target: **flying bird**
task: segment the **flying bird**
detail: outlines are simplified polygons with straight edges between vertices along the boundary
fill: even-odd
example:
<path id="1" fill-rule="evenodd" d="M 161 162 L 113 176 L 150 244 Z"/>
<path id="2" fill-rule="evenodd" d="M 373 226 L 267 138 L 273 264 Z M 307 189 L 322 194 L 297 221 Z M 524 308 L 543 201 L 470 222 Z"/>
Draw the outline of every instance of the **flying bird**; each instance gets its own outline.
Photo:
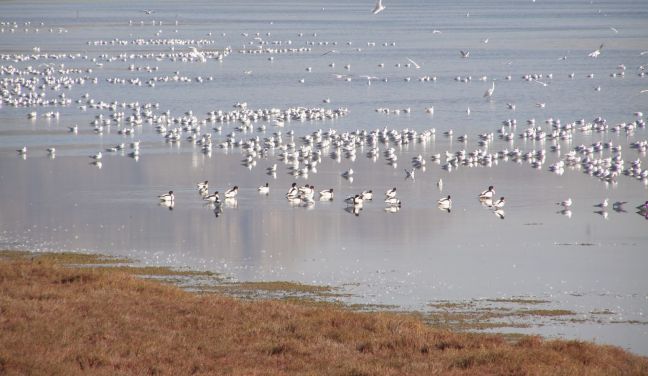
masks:
<path id="1" fill-rule="evenodd" d="M 374 14 L 374 15 L 379 13 L 385 9 L 385 7 L 382 3 L 382 0 L 377 0 L 377 1 L 373 10 L 372 9 L 372 14 Z"/>
<path id="2" fill-rule="evenodd" d="M 599 48 L 595 50 L 588 54 L 589 57 L 597 58 L 601 53 L 602 48 L 603 50 L 604 44 L 601 44 Z"/>
<path id="3" fill-rule="evenodd" d="M 413 64 L 416 69 L 420 69 L 420 65 L 416 63 L 416 62 L 409 58 L 407 58 L 408 61 Z"/>

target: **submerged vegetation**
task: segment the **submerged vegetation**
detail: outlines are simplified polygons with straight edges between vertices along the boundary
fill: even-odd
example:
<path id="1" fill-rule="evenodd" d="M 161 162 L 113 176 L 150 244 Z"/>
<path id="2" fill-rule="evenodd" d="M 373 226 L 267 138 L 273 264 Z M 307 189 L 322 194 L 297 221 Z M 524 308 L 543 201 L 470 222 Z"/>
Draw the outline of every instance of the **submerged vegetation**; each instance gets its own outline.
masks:
<path id="1" fill-rule="evenodd" d="M 501 335 L 452 332 L 428 326 L 417 315 L 383 312 L 356 312 L 331 304 L 307 304 L 297 301 L 235 299 L 218 293 L 197 294 L 128 273 L 133 268 L 81 267 L 96 262 L 85 256 L 48 257 L 1 253 L 0 262 L 0 374 L 247 374 L 313 374 L 326 375 L 429 374 L 639 375 L 648 373 L 648 359 L 630 354 L 619 348 L 577 341 L 547 340 L 531 336 L 521 336 L 513 342 Z M 261 288 L 282 290 L 291 287 L 280 284 L 260 284 Z M 101 265 L 107 259 L 97 258 L 96 264 Z M 61 262 L 64 258 L 76 266 Z"/>

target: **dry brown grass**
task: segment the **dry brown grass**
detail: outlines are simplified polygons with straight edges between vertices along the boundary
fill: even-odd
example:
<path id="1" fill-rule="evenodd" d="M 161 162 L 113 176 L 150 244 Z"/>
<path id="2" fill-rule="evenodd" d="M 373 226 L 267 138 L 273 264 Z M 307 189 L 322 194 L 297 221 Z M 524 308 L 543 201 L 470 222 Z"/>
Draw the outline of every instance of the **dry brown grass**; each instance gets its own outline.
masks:
<path id="1" fill-rule="evenodd" d="M 328 306 L 312 306 L 281 301 L 243 301 L 214 294 L 193 294 L 175 287 L 141 279 L 119 270 L 72 268 L 41 260 L 0 259 L 0 375 L 147 374 L 310 375 L 648 375 L 648 360 L 625 352 L 619 348 L 575 341 L 546 341 L 536 337 L 524 337 L 515 344 L 508 343 L 502 336 L 451 332 L 431 328 L 415 317 L 385 313 L 360 313 Z"/>

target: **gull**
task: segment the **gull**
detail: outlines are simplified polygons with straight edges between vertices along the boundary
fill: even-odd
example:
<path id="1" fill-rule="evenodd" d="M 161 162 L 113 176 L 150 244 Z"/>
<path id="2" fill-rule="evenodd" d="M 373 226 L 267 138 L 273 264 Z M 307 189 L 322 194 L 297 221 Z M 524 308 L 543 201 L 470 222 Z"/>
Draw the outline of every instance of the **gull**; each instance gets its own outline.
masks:
<path id="1" fill-rule="evenodd" d="M 351 177 L 354 173 L 353 169 L 350 168 L 350 169 L 342 173 L 342 177 L 347 178 L 347 179 Z"/>
<path id="2" fill-rule="evenodd" d="M 620 33 L 619 32 L 616 28 L 612 27 L 608 27 L 611 28 L 609 29 L 616 33 Z"/>
<path id="3" fill-rule="evenodd" d="M 433 31 L 432 29 L 432 34 L 441 34 L 442 32 L 442 31 L 435 29 Z"/>
<path id="4" fill-rule="evenodd" d="M 437 206 L 438 204 L 439 209 L 449 212 L 451 211 L 452 202 L 451 197 L 449 194 L 447 197 L 442 198 L 437 201 Z"/>
<path id="5" fill-rule="evenodd" d="M 604 44 L 601 44 L 599 48 L 595 50 L 588 54 L 589 57 L 597 58 L 601 53 L 602 48 L 603 50 Z"/>
<path id="6" fill-rule="evenodd" d="M 99 152 L 97 153 L 88 157 L 92 158 L 91 159 L 97 160 L 97 161 L 102 159 L 102 154 L 103 153 Z"/>
<path id="7" fill-rule="evenodd" d="M 162 201 L 167 202 L 167 201 L 171 202 L 174 201 L 174 195 L 173 191 L 169 191 L 167 194 L 163 194 L 158 196 L 158 198 Z"/>
<path id="8" fill-rule="evenodd" d="M 516 107 L 516 105 L 512 103 L 507 103 L 507 108 L 511 110 L 515 111 Z"/>
<path id="9" fill-rule="evenodd" d="M 334 50 L 330 50 L 322 54 L 320 55 L 323 56 L 333 53 L 337 53 L 340 51 Z"/>
<path id="10" fill-rule="evenodd" d="M 17 150 L 17 151 L 19 154 L 20 155 L 26 155 L 27 153 L 27 147 L 25 146 L 22 148 Z"/>
<path id="11" fill-rule="evenodd" d="M 408 61 L 413 64 L 416 69 L 420 69 L 420 65 L 416 63 L 416 62 L 409 58 L 407 58 Z"/>
<path id="12" fill-rule="evenodd" d="M 566 209 L 570 207 L 571 207 L 572 203 L 573 203 L 570 197 L 566 200 L 561 202 L 555 203 L 560 206 L 561 206 Z"/>
<path id="13" fill-rule="evenodd" d="M 209 202 L 210 203 L 220 203 L 219 191 L 215 191 L 214 193 L 210 195 L 207 195 L 202 199 Z"/>
<path id="14" fill-rule="evenodd" d="M 620 213 L 622 212 L 626 212 L 622 206 L 628 202 L 622 201 L 618 201 L 613 203 L 613 210 Z"/>
<path id="15" fill-rule="evenodd" d="M 203 52 L 197 50 L 195 47 L 192 46 L 190 47 L 191 51 L 190 56 L 191 56 L 198 59 L 202 62 L 206 62 L 206 58 L 203 53 Z"/>
<path id="16" fill-rule="evenodd" d="M 470 53 L 471 52 L 467 51 L 460 50 L 461 57 L 464 58 L 468 58 L 470 54 Z"/>
<path id="17" fill-rule="evenodd" d="M 483 40 L 482 41 L 483 44 L 487 44 L 489 42 L 489 38 L 487 38 Z"/>
<path id="18" fill-rule="evenodd" d="M 224 195 L 226 199 L 235 199 L 238 193 L 238 186 L 234 186 L 234 187 L 227 190 Z"/>
<path id="19" fill-rule="evenodd" d="M 250 75 L 252 74 L 252 70 L 247 70 L 243 72 L 245 75 Z"/>
<path id="20" fill-rule="evenodd" d="M 141 11 L 148 15 L 152 15 L 150 14 L 154 13 L 154 10 L 149 10 L 145 9 Z"/>
<path id="21" fill-rule="evenodd" d="M 533 82 L 535 82 L 543 86 L 543 87 L 547 87 L 548 85 L 547 83 L 540 81 L 536 79 L 537 80 L 533 80 Z"/>
<path id="22" fill-rule="evenodd" d="M 493 80 L 492 85 L 492 87 L 487 90 L 484 94 L 484 98 L 491 98 L 494 92 L 495 88 L 495 83 Z"/>
<path id="23" fill-rule="evenodd" d="M 415 180 L 415 170 L 413 169 L 409 170 L 405 169 L 404 170 L 406 174 L 406 179 L 410 179 Z"/>
<path id="24" fill-rule="evenodd" d="M 266 182 L 265 185 L 263 185 L 258 188 L 258 192 L 261 194 L 269 195 L 269 183 Z"/>
<path id="25" fill-rule="evenodd" d="M 385 7 L 382 3 L 382 0 L 377 0 L 377 1 L 372 12 L 374 15 L 379 13 L 385 9 Z"/>
<path id="26" fill-rule="evenodd" d="M 608 198 L 605 198 L 604 201 L 598 204 L 594 205 L 594 207 L 605 208 L 608 206 Z"/>
<path id="27" fill-rule="evenodd" d="M 371 80 L 378 80 L 378 77 L 372 76 L 370 76 L 364 75 L 359 77 L 367 79 L 367 84 L 370 85 L 371 85 Z"/>
<path id="28" fill-rule="evenodd" d="M 648 91 L 648 89 L 643 89 L 645 90 L 641 90 L 640 93 L 647 93 Z"/>

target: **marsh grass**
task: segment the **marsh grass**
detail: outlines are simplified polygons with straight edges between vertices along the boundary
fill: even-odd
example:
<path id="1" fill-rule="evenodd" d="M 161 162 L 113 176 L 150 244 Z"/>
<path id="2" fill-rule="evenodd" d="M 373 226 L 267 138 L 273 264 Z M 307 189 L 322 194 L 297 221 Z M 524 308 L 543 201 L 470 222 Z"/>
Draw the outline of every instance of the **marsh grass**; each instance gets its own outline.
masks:
<path id="1" fill-rule="evenodd" d="M 268 375 L 431 375 L 436 374 L 459 375 L 648 375 L 648 359 L 627 353 L 620 348 L 577 341 L 552 340 L 523 336 L 513 342 L 501 335 L 450 332 L 429 327 L 416 315 L 384 312 L 374 313 L 353 312 L 330 304 L 309 304 L 272 300 L 240 300 L 218 294 L 195 294 L 170 285 L 140 278 L 123 269 L 72 267 L 37 258 L 0 258 L 0 374 L 13 375 L 33 374 L 64 375 L 91 374 L 96 375 L 189 374 Z"/>

